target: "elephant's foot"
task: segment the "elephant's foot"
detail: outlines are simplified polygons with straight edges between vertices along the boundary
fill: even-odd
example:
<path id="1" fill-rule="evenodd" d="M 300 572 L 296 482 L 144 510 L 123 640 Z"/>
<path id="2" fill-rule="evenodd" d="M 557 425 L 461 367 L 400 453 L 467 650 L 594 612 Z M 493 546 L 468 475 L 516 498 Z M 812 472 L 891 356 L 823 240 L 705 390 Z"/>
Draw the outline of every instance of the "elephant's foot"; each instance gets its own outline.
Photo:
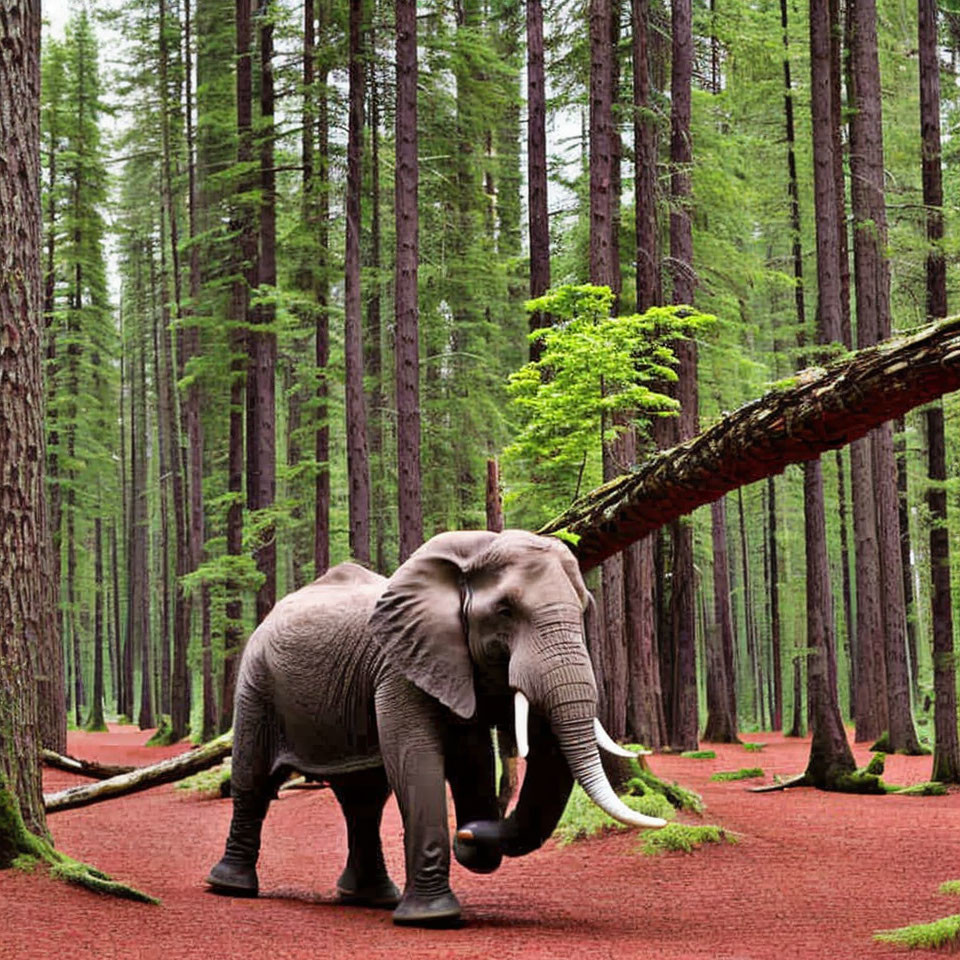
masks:
<path id="1" fill-rule="evenodd" d="M 337 891 L 341 904 L 380 908 L 395 908 L 401 899 L 399 890 L 385 871 L 376 875 L 360 878 L 352 867 L 346 866 L 337 883 Z"/>
<path id="2" fill-rule="evenodd" d="M 405 893 L 393 915 L 393 923 L 401 925 L 443 928 L 456 927 L 460 925 L 461 911 L 460 902 L 450 890 L 434 898 L 426 898 L 410 893 Z"/>
<path id="3" fill-rule="evenodd" d="M 225 857 L 212 868 L 205 880 L 215 892 L 226 895 L 240 897 L 256 897 L 258 893 L 258 880 L 256 869 L 250 865 L 228 861 Z"/>

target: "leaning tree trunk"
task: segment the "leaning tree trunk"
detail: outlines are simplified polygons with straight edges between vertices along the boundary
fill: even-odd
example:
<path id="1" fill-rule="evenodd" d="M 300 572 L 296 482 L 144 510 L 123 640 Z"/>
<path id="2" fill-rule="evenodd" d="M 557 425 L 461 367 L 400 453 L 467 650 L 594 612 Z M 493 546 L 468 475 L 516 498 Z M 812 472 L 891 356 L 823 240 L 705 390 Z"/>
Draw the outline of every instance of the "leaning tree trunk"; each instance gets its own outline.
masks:
<path id="1" fill-rule="evenodd" d="M 741 407 L 692 440 L 651 456 L 630 472 L 591 492 L 541 528 L 541 534 L 558 533 L 576 541 L 574 549 L 582 569 L 589 570 L 614 553 L 647 534 L 738 487 L 783 471 L 788 464 L 806 462 L 863 436 L 875 426 L 960 387 L 960 317 L 930 325 L 913 336 L 892 340 L 821 368 L 800 372 L 794 386 L 771 392 Z"/>

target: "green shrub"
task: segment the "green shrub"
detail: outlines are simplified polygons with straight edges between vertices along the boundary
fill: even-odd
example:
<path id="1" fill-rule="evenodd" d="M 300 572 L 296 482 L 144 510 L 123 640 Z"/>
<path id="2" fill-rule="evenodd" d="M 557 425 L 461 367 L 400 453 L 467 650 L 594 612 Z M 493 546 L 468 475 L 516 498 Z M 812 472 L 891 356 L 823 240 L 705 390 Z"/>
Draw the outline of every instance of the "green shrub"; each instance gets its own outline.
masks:
<path id="1" fill-rule="evenodd" d="M 715 825 L 692 825 L 672 823 L 659 830 L 648 833 L 643 839 L 642 850 L 647 855 L 656 855 L 664 852 L 675 851 L 689 853 L 705 843 L 737 842 L 734 836 Z"/>
<path id="2" fill-rule="evenodd" d="M 711 750 L 696 750 L 694 751 L 686 751 L 681 753 L 680 756 L 687 759 L 716 759 L 716 752 Z"/>
<path id="3" fill-rule="evenodd" d="M 874 940 L 914 949 L 936 949 L 948 946 L 956 946 L 960 937 L 960 915 L 952 915 L 930 923 L 913 925 L 895 929 L 879 931 L 874 934 Z"/>
<path id="4" fill-rule="evenodd" d="M 718 771 L 711 776 L 711 781 L 724 782 L 756 778 L 765 776 L 762 768 L 756 767 L 750 768 L 742 768 L 736 771 Z"/>

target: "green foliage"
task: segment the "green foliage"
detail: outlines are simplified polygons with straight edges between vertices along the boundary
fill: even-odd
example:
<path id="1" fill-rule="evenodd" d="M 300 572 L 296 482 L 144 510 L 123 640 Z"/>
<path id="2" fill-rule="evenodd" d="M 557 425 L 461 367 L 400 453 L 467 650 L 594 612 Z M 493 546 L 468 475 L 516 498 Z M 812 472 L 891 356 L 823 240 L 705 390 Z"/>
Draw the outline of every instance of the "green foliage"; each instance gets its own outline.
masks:
<path id="1" fill-rule="evenodd" d="M 716 752 L 712 750 L 692 750 L 690 751 L 685 751 L 680 754 L 681 757 L 687 759 L 716 759 Z"/>
<path id="2" fill-rule="evenodd" d="M 960 895 L 960 880 L 952 880 L 943 882 L 938 889 L 939 893 L 950 895 Z"/>
<path id="3" fill-rule="evenodd" d="M 676 852 L 691 853 L 697 848 L 706 843 L 737 843 L 735 836 L 715 825 L 692 825 L 672 823 L 659 830 L 647 832 L 642 843 L 642 852 L 647 855 L 655 855 L 667 852 Z"/>
<path id="4" fill-rule="evenodd" d="M 884 773 L 885 767 L 886 754 L 882 752 L 877 752 L 871 759 L 863 771 L 864 773 L 880 776 Z"/>
<path id="5" fill-rule="evenodd" d="M 745 750 L 749 752 L 761 752 L 768 744 L 761 742 L 743 741 L 742 745 Z"/>
<path id="6" fill-rule="evenodd" d="M 929 923 L 913 925 L 894 929 L 879 931 L 874 934 L 874 939 L 881 942 L 913 949 L 940 949 L 956 945 L 960 939 L 960 915 L 952 915 Z"/>
<path id="7" fill-rule="evenodd" d="M 711 781 L 724 782 L 756 778 L 765 776 L 762 768 L 756 767 L 744 768 L 734 771 L 718 771 L 711 776 Z"/>
<path id="8" fill-rule="evenodd" d="M 685 307 L 659 307 L 631 316 L 612 317 L 613 296 L 608 287 L 565 284 L 526 304 L 528 312 L 549 315 L 554 323 L 530 335 L 543 348 L 539 360 L 528 363 L 510 377 L 509 392 L 520 421 L 515 440 L 504 450 L 504 460 L 516 476 L 534 478 L 528 483 L 512 480 L 509 501 L 523 515 L 546 517 L 559 512 L 589 484 L 596 484 L 602 447 L 630 425 L 637 428 L 642 439 L 648 437 L 655 417 L 676 415 L 678 403 L 661 391 L 665 383 L 676 381 L 676 359 L 669 345 L 678 338 L 695 336 L 712 324 L 715 319 Z"/>
<path id="9" fill-rule="evenodd" d="M 147 746 L 166 746 L 176 742 L 172 737 L 171 721 L 169 715 L 161 715 L 157 729 L 147 742 Z"/>

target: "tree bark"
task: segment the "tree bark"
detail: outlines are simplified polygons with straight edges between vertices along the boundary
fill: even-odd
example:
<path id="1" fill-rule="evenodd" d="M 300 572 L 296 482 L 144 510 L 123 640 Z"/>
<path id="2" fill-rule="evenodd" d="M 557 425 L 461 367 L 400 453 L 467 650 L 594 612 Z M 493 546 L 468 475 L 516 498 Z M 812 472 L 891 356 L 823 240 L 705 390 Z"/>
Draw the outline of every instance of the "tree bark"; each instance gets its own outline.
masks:
<path id="1" fill-rule="evenodd" d="M 882 132 L 881 90 L 877 45 L 875 0 L 851 0 L 851 81 L 852 105 L 850 131 L 858 347 L 869 346 L 890 335 L 890 280 L 886 249 L 887 239 Z M 896 488 L 896 471 L 891 424 L 882 424 L 871 437 L 873 464 L 873 488 L 876 501 L 881 607 L 890 749 L 897 752 L 918 753 L 920 749 L 912 719 L 906 649 L 906 628 Z"/>
<path id="2" fill-rule="evenodd" d="M 56 638 L 57 628 L 44 477 L 45 444 L 44 431 L 42 279 L 39 127 L 41 10 L 39 0 L 13 0 L 0 8 L 0 104 L 0 140 L 4 145 L 4 163 L 0 164 L 0 233 L 6 240 L 0 247 L 0 275 L 12 281 L 0 285 L 0 501 L 0 541 L 8 546 L 0 572 L 0 728 L 3 732 L 0 757 L 0 800 L 7 794 L 30 832 L 45 836 L 46 828 L 40 789 L 37 688 L 34 673 L 34 652 L 43 637 Z M 0 830 L 0 867 L 7 866 L 18 853 L 21 839 L 6 820 Z"/>
<path id="3" fill-rule="evenodd" d="M 658 148 L 658 135 L 651 94 L 648 26 L 650 18 L 650 0 L 631 0 L 634 110 L 635 200 L 636 281 L 638 313 L 662 302 L 658 246 L 657 190 Z"/>
<path id="4" fill-rule="evenodd" d="M 370 561 L 370 484 L 366 413 L 363 386 L 362 314 L 360 272 L 361 197 L 363 183 L 362 160 L 364 113 L 364 52 L 362 40 L 363 6 L 361 0 L 349 0 L 349 106 L 347 152 L 345 271 L 345 369 L 347 454 L 349 499 L 349 540 L 352 558 L 363 565 Z"/>
<path id="5" fill-rule="evenodd" d="M 265 2 L 258 8 L 260 63 L 260 160 L 259 251 L 256 283 L 262 291 L 260 301 L 253 309 L 247 335 L 248 357 L 246 402 L 247 406 L 247 506 L 252 513 L 270 510 L 276 498 L 276 443 L 275 374 L 277 359 L 276 335 L 271 330 L 277 312 L 269 289 L 277 284 L 276 247 L 276 175 L 274 169 L 274 144 L 273 13 L 271 3 Z M 265 578 L 257 592 L 255 604 L 256 623 L 261 623 L 276 602 L 276 527 L 272 522 L 261 527 L 254 553 L 257 570 Z"/>
<path id="6" fill-rule="evenodd" d="M 546 293 L 550 285 L 550 256 L 547 177 L 545 69 L 544 64 L 543 9 L 541 0 L 526 0 L 528 140 L 527 144 L 528 166 L 528 201 L 530 265 L 530 297 L 536 298 Z M 530 331 L 549 325 L 550 318 L 540 313 L 531 313 L 530 318 Z M 538 360 L 542 347 L 540 341 L 530 343 L 529 354 L 531 362 Z"/>
<path id="7" fill-rule="evenodd" d="M 946 476 L 943 405 L 938 400 L 925 411 L 928 446 L 928 485 L 926 497 L 931 520 L 930 534 L 931 590 L 935 708 L 935 740 L 932 770 L 932 779 L 954 783 L 960 782 L 960 742 L 957 729 L 957 704 L 952 611 L 950 552 L 945 484 Z M 935 0 L 918 0 L 918 41 L 920 68 L 920 92 L 923 196 L 926 215 L 926 237 L 929 245 L 926 262 L 927 298 L 927 316 L 936 318 L 947 313 L 946 261 L 940 244 L 943 236 L 940 116 L 940 69 L 937 38 L 937 5 Z"/>

